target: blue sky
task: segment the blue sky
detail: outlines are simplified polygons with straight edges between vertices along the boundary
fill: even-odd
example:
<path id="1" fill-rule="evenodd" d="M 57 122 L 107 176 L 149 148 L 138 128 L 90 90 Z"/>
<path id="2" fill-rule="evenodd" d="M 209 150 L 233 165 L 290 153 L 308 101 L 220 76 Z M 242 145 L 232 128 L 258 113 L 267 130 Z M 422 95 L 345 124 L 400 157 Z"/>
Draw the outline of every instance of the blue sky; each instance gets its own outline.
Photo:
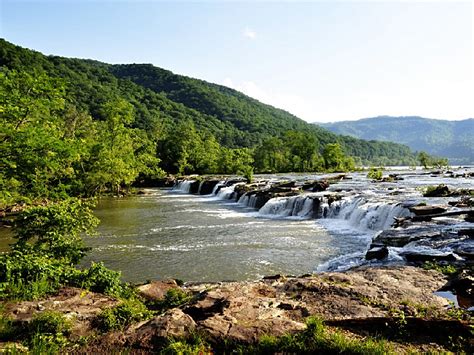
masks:
<path id="1" fill-rule="evenodd" d="M 13 43 L 45 53 L 71 57 L 90 58 L 113 63 L 151 63 L 178 73 L 233 87 L 264 102 L 287 110 L 308 121 L 322 122 L 355 119 L 380 115 L 418 115 L 431 118 L 458 119 L 474 117 L 473 3 L 469 1 L 411 1 L 370 1 L 366 2 L 346 1 L 287 1 L 283 2 L 255 1 L 251 2 L 217 1 L 194 2 L 184 1 L 44 1 L 0 0 L 0 36 Z"/>

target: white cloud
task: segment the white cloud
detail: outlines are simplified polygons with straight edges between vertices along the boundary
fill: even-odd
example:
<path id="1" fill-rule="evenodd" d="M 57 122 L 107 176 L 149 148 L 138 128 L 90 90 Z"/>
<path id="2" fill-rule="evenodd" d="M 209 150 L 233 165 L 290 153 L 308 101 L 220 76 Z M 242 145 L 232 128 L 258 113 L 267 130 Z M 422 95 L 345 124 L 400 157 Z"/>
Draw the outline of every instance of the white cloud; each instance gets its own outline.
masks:
<path id="1" fill-rule="evenodd" d="M 252 40 L 256 38 L 257 37 L 257 33 L 253 30 L 248 27 L 246 27 L 243 32 L 243 36 Z"/>

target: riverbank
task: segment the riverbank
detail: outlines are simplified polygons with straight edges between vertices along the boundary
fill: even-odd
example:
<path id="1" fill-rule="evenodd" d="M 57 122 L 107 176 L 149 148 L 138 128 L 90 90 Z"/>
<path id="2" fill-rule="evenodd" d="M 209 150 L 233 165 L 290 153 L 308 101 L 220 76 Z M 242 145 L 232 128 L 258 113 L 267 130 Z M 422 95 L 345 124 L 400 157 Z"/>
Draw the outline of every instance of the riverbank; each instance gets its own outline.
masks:
<path id="1" fill-rule="evenodd" d="M 63 350 L 78 353 L 109 353 L 113 351 L 129 351 L 133 353 L 148 353 L 176 349 L 201 349 L 202 353 L 212 353 L 242 349 L 254 352 L 267 350 L 270 342 L 276 351 L 296 349 L 291 341 L 298 339 L 303 342 L 301 350 L 343 350 L 349 353 L 383 353 L 438 352 L 449 351 L 470 353 L 474 350 L 471 315 L 452 306 L 447 299 L 434 294 L 449 282 L 447 277 L 437 271 L 405 266 L 400 267 L 362 268 L 340 273 L 325 273 L 295 277 L 278 275 L 251 282 L 190 283 L 180 286 L 173 280 L 152 282 L 138 287 L 138 293 L 150 310 L 167 300 L 167 307 L 149 315 L 149 319 L 127 325 L 120 329 L 104 332 L 99 319 L 104 310 L 116 308 L 122 302 L 107 296 L 74 288 L 62 289 L 58 294 L 39 301 L 10 302 L 5 305 L 4 316 L 9 317 L 12 323 L 25 328 L 35 318 L 35 314 L 50 311 L 60 312 L 73 323 L 67 336 L 69 343 Z M 314 326 L 314 322 L 320 324 L 317 333 L 312 334 L 312 341 L 308 342 L 308 324 Z"/>

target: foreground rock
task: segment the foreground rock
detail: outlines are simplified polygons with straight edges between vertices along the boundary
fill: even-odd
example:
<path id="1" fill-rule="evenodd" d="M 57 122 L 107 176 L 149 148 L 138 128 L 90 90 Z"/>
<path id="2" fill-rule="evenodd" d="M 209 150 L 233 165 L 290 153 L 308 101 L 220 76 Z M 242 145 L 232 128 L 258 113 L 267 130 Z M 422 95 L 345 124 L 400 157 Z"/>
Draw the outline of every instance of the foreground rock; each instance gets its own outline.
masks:
<path id="1" fill-rule="evenodd" d="M 87 336 L 94 332 L 94 323 L 98 315 L 102 310 L 116 306 L 120 302 L 108 296 L 76 288 L 69 287 L 61 289 L 57 295 L 52 296 L 45 300 L 33 301 L 25 301 L 17 303 L 7 303 L 5 307 L 4 314 L 10 317 L 14 321 L 27 325 L 36 314 L 47 310 L 60 312 L 73 322 L 72 337 Z"/>
<path id="2" fill-rule="evenodd" d="M 4 312 L 15 321 L 28 323 L 36 313 L 48 310 L 55 310 L 63 313 L 74 322 L 73 337 L 90 336 L 95 339 L 75 353 L 102 353 L 121 352 L 127 349 L 133 353 L 153 353 L 165 347 L 171 338 L 180 339 L 200 334 L 213 346 L 219 347 L 223 344 L 254 344 L 264 335 L 281 336 L 300 332 L 306 328 L 305 320 L 310 316 L 321 317 L 330 329 L 344 329 L 344 334 L 353 337 L 396 334 L 402 314 L 412 337 L 404 340 L 407 344 L 395 344 L 396 350 L 404 352 L 406 348 L 431 351 L 444 351 L 448 336 L 469 336 L 469 326 L 465 321 L 449 318 L 446 312 L 449 301 L 433 293 L 448 283 L 446 277 L 435 271 L 406 266 L 387 268 L 361 268 L 342 273 L 326 273 L 297 277 L 286 277 L 279 275 L 252 282 L 190 283 L 180 288 L 192 295 L 190 302 L 173 308 L 148 320 L 133 324 L 122 330 L 103 334 L 94 328 L 94 321 L 99 313 L 118 304 L 116 300 L 106 296 L 73 288 L 65 288 L 57 295 L 41 301 L 9 303 Z M 156 301 L 163 298 L 167 290 L 180 287 L 173 280 L 150 283 L 139 287 L 138 292 L 148 300 Z M 472 279 L 470 275 L 461 275 L 459 279 L 452 282 L 463 286 L 464 296 L 472 296 Z M 441 334 L 431 329 L 443 329 Z"/>
<path id="3" fill-rule="evenodd" d="M 186 337 L 197 332 L 204 335 L 214 343 L 227 342 L 236 342 L 242 344 L 255 343 L 263 335 L 281 336 L 301 331 L 305 328 L 305 320 L 308 316 L 315 315 L 322 317 L 328 324 L 349 325 L 361 319 L 360 328 L 385 318 L 386 325 L 393 321 L 393 311 L 406 311 L 407 304 L 414 305 L 409 310 L 412 316 L 417 316 L 417 309 L 428 309 L 430 313 L 423 316 L 437 317 L 444 313 L 449 302 L 433 293 L 447 283 L 442 274 L 413 267 L 394 267 L 392 268 L 371 268 L 359 269 L 342 273 L 326 273 L 304 277 L 289 277 L 277 276 L 253 282 L 230 282 L 214 284 L 187 284 L 185 289 L 195 295 L 193 301 L 179 308 L 175 308 L 150 320 L 130 327 L 124 332 L 111 333 L 100 340 L 100 344 L 95 344 L 97 350 L 115 346 L 132 348 L 147 352 L 155 350 L 170 337 Z"/>

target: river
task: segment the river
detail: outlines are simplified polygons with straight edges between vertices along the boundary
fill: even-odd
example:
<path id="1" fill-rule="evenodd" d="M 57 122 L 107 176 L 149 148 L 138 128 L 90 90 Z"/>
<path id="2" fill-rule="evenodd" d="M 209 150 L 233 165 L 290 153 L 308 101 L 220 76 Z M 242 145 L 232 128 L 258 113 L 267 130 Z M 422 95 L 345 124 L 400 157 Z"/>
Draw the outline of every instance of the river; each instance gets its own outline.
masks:
<path id="1" fill-rule="evenodd" d="M 147 189 L 145 195 L 122 198 L 102 198 L 95 211 L 101 222 L 98 228 L 98 236 L 86 238 L 87 245 L 93 248 L 82 264 L 86 265 L 93 261 L 103 261 L 110 269 L 121 270 L 124 280 L 134 282 L 167 278 L 175 278 L 187 281 L 255 280 L 265 275 L 280 274 L 298 275 L 324 270 L 342 270 L 361 263 L 368 246 L 376 233 L 389 227 L 395 217 L 408 215 L 407 206 L 424 201 L 419 187 L 444 183 L 457 188 L 472 188 L 472 178 L 454 178 L 441 175 L 431 175 L 421 171 L 395 170 L 404 180 L 384 183 L 371 183 L 362 172 L 350 174 L 350 178 L 330 186 L 329 192 L 305 194 L 291 198 L 274 198 L 259 210 L 252 208 L 249 198 L 232 199 L 233 186 L 224 187 L 214 194 L 205 196 L 188 194 L 186 182 L 174 189 Z M 315 219 L 311 217 L 312 205 L 309 196 L 322 196 L 328 193 L 340 194 L 343 198 L 330 206 L 320 206 L 326 209 L 325 218 Z M 289 175 L 255 176 L 257 180 L 297 180 L 322 179 L 324 175 Z M 447 203 L 447 198 L 431 199 L 430 203 Z M 395 263 L 399 258 L 394 252 L 389 259 Z"/>

